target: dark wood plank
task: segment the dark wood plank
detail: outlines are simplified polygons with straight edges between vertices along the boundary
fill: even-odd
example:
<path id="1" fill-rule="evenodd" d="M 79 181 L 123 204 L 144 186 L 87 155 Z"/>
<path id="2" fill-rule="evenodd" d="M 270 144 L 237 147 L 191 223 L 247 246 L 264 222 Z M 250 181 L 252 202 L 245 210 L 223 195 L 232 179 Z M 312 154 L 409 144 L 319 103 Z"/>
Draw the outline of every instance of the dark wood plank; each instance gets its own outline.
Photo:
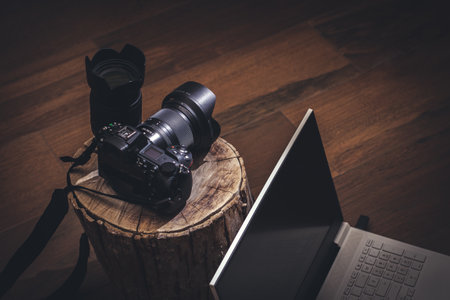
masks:
<path id="1" fill-rule="evenodd" d="M 385 131 L 405 124 L 428 110 L 436 109 L 444 105 L 449 96 L 449 91 L 447 79 L 450 74 L 448 67 L 450 63 L 448 52 L 450 48 L 450 42 L 437 42 L 432 45 L 424 46 L 422 49 L 404 56 L 395 61 L 387 63 L 346 83 L 336 86 L 321 94 L 301 99 L 281 109 L 293 124 L 298 124 L 307 108 L 312 106 L 317 111 L 319 119 L 325 128 L 322 133 L 325 145 L 337 152 L 348 151 L 348 147 L 361 144 Z M 335 169 L 333 175 L 338 175 L 348 169 L 348 162 L 344 161 L 342 165 L 347 165 L 344 169 Z M 334 152 L 329 152 L 329 159 L 335 161 Z M 428 134 L 425 130 L 421 134 Z"/>
<path id="2" fill-rule="evenodd" d="M 3 46 L 0 50 L 1 59 L 0 64 L 2 70 L 8 70 L 0 73 L 0 85 L 25 78 L 32 74 L 52 67 L 56 65 L 63 64 L 69 59 L 82 57 L 94 54 L 90 51 L 96 51 L 97 46 L 93 42 L 94 38 L 149 17 L 157 15 L 182 4 L 187 1 L 153 1 L 149 2 L 119 1 L 114 2 L 106 1 L 78 1 L 72 4 L 62 1 L 45 0 L 38 3 L 28 2 L 11 2 L 3 3 L 0 18 L 1 22 L 0 31 Z M 125 38 L 125 42 L 130 40 Z"/>
<path id="3" fill-rule="evenodd" d="M 210 59 L 216 58 L 230 52 L 241 48 L 293 26 L 304 22 L 326 6 L 324 3 L 317 4 L 312 1 L 301 2 L 291 1 L 234 1 L 213 3 L 209 1 L 192 1 L 154 17 L 143 20 L 96 38 L 95 42 L 101 47 L 121 47 L 124 40 L 129 40 L 143 49 L 148 58 L 148 69 L 150 73 L 148 80 L 154 82 L 178 72 L 189 69 Z"/>
<path id="4" fill-rule="evenodd" d="M 224 138 L 236 147 L 243 158 L 248 176 L 250 187 L 255 200 L 276 164 L 295 130 L 294 126 L 279 112 L 276 112 L 259 121 L 241 127 L 240 130 L 225 135 Z"/>
<path id="5" fill-rule="evenodd" d="M 259 120 L 264 121 L 267 116 L 281 107 L 294 103 L 300 99 L 312 96 L 326 90 L 343 81 L 347 81 L 359 73 L 351 66 L 345 66 L 345 67 L 314 77 L 303 80 L 296 81 L 280 87 L 275 91 L 257 97 L 241 104 L 235 105 L 224 111 L 220 112 L 216 115 L 217 120 L 223 125 L 222 129 L 224 133 L 230 132 L 236 130 L 241 130 L 242 126 Z"/>
<path id="6" fill-rule="evenodd" d="M 4 143 L 11 140 L 32 132 L 36 132 L 50 126 L 53 126 L 61 129 L 60 133 L 66 132 L 61 125 L 61 122 L 71 116 L 83 114 L 89 115 L 89 89 L 87 85 L 84 81 L 84 74 L 79 73 L 63 80 L 38 89 L 35 91 L 4 101 L 0 105 L 0 117 L 1 115 L 0 128 L 3 133 L 0 138 L 0 142 Z M 15 127 L 10 125 L 15 123 Z"/>
<path id="7" fill-rule="evenodd" d="M 1 173 L 0 178 L 0 193 L 2 197 L 0 204 L 0 232 L 33 217 L 40 215 L 48 202 L 55 187 L 64 187 L 65 183 L 65 173 L 61 165 L 56 158 L 39 133 L 34 133 L 14 140 L 0 147 L 0 157 L 2 157 L 0 164 Z"/>
<path id="8" fill-rule="evenodd" d="M 311 22 L 323 35 L 327 39 L 335 44 L 337 49 L 354 63 L 360 70 L 366 70 L 374 67 L 385 61 L 392 59 L 399 55 L 410 51 L 428 41 L 436 39 L 448 34 L 448 22 L 442 21 L 446 19 L 441 10 L 446 7 L 437 1 L 425 3 L 417 1 L 385 1 L 367 2 L 355 4 L 358 9 L 349 8 L 348 13 L 337 12 L 333 15 L 320 20 L 320 18 Z"/>
<path id="9" fill-rule="evenodd" d="M 17 282 L 11 291 L 7 293 L 3 299 L 42 299 L 53 293 L 64 281 L 68 277 L 72 271 L 72 267 L 68 267 L 66 268 L 55 268 L 47 269 L 31 277 L 25 277 Z M 93 260 L 88 263 L 86 279 L 74 299 L 92 300 L 102 298 L 114 300 L 119 299 L 123 299 L 110 282 L 97 260 Z"/>

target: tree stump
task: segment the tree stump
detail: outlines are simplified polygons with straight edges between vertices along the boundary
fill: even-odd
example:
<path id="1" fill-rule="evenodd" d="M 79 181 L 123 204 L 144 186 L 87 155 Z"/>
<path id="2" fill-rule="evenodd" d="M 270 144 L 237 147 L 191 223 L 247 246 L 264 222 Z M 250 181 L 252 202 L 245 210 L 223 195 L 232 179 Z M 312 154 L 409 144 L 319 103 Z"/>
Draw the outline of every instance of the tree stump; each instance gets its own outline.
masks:
<path id="1" fill-rule="evenodd" d="M 191 195 L 182 211 L 175 216 L 170 218 L 159 215 L 142 205 L 134 204 L 108 197 L 77 190 L 69 199 L 87 234 L 99 261 L 110 278 L 127 299 L 206 299 L 211 298 L 208 284 L 225 253 L 230 245 L 252 204 L 252 200 L 242 159 L 234 147 L 223 139 L 219 138 L 213 145 L 199 166 L 193 170 L 193 186 Z M 86 165 L 75 168 L 71 175 L 72 182 L 110 194 L 115 193 L 105 180 L 97 175 L 97 157 L 95 153 Z M 77 150 L 76 157 L 86 148 Z"/>

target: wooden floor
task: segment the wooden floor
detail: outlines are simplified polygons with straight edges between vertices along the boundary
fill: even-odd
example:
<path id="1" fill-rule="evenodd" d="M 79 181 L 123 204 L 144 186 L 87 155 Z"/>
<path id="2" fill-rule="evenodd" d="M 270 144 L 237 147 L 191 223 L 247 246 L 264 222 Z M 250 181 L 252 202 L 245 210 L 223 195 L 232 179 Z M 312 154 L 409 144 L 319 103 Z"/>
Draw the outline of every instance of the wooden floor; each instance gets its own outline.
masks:
<path id="1" fill-rule="evenodd" d="M 253 195 L 257 196 L 284 148 L 308 107 L 314 108 L 345 219 L 353 225 L 361 213 L 370 216 L 370 231 L 450 255 L 450 39 L 447 11 L 435 3 L 412 1 L 223 1 L 62 1 L 48 0 L 24 4 L 18 1 L 2 5 L 1 17 L 0 128 L 0 269 L 26 237 L 46 206 L 54 188 L 65 186 L 65 173 L 68 166 L 59 161 L 58 156 L 73 154 L 91 135 L 89 121 L 89 89 L 85 80 L 84 57 L 93 55 L 100 47 L 110 47 L 120 50 L 126 42 L 143 49 L 147 58 L 146 78 L 144 88 L 144 118 L 158 110 L 164 96 L 185 81 L 194 80 L 206 85 L 218 96 L 214 115 L 222 126 L 222 136 L 236 147 L 244 158 Z M 66 218 L 45 250 L 7 295 L 6 299 L 37 299 L 47 295 L 62 283 L 70 273 L 77 257 L 79 235 L 83 230 L 72 211 Z M 87 277 L 80 291 L 78 299 L 118 298 L 95 258 L 91 255 Z"/>

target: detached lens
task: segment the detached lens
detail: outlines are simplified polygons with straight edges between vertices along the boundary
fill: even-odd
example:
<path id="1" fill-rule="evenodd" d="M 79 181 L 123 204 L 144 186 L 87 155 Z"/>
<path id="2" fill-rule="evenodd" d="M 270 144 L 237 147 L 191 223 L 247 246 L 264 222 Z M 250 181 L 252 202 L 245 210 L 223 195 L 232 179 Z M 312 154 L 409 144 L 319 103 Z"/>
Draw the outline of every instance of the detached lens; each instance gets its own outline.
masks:
<path id="1" fill-rule="evenodd" d="M 91 110 L 91 128 L 95 136 L 104 125 L 114 121 L 134 126 L 138 125 L 141 121 L 142 107 L 142 96 L 140 90 L 143 84 L 145 69 L 145 58 L 142 52 L 134 46 L 126 45 L 120 53 L 110 49 L 103 49 L 96 53 L 91 61 L 87 56 L 86 59 L 86 68 L 88 84 L 91 88 L 90 102 Z"/>

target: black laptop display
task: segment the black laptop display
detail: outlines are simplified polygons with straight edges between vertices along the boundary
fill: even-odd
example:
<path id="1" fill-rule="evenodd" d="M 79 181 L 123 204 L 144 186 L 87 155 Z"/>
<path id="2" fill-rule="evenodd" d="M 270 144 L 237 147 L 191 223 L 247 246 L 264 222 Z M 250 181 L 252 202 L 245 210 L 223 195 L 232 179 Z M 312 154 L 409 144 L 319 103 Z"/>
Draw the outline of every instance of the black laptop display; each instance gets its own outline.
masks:
<path id="1" fill-rule="evenodd" d="M 231 257 L 225 266 L 215 287 L 221 299 L 292 299 L 297 296 L 315 293 L 320 286 L 315 285 L 321 277 L 325 276 L 333 257 L 336 253 L 333 240 L 342 221 L 341 212 L 315 119 L 312 111 L 306 121 L 296 132 L 262 191 L 252 210 L 251 221 L 239 239 Z M 318 184 L 325 182 L 329 185 Z"/>

